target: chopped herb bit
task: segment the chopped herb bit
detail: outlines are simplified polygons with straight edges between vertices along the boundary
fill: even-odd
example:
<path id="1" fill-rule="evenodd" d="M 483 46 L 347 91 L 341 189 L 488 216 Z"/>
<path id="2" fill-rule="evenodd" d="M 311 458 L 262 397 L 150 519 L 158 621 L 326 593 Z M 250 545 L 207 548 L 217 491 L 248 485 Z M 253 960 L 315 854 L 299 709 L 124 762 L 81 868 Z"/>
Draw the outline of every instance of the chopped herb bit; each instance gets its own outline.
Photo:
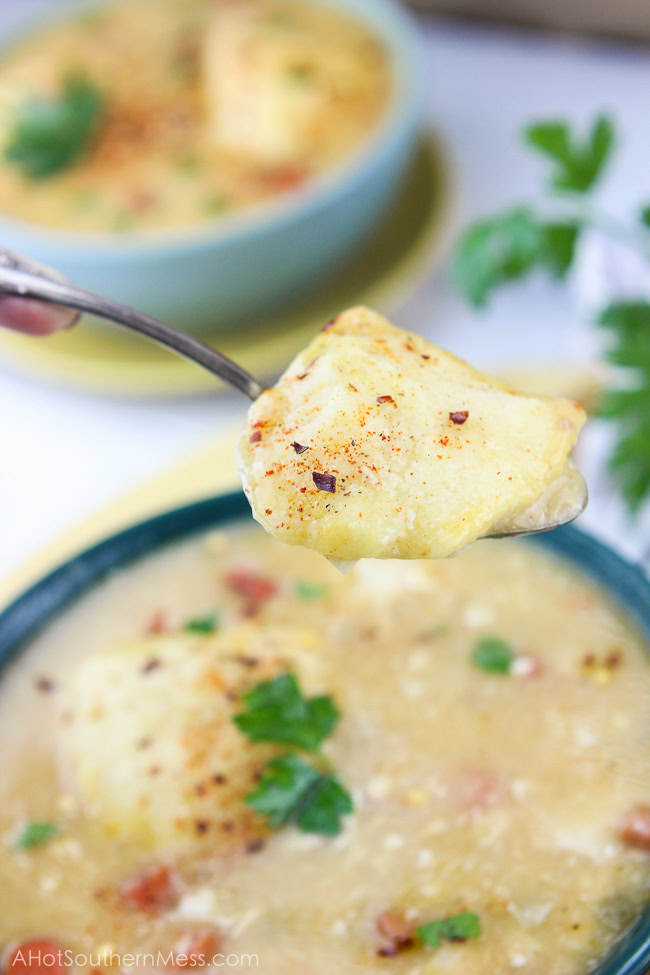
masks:
<path id="1" fill-rule="evenodd" d="M 295 441 L 292 444 L 296 454 L 301 454 L 305 452 L 310 448 Z"/>
<path id="2" fill-rule="evenodd" d="M 303 599 L 308 600 L 320 598 L 326 595 L 328 591 L 328 587 L 324 585 L 306 582 L 308 581 L 298 580 L 295 584 L 296 593 Z"/>
<path id="3" fill-rule="evenodd" d="M 311 80 L 313 74 L 313 70 L 312 66 L 308 64 L 297 63 L 288 66 L 286 69 L 286 75 L 289 80 L 301 83 L 305 83 Z"/>
<path id="4" fill-rule="evenodd" d="M 134 224 L 134 214 L 127 210 L 119 210 L 114 215 L 111 224 L 111 229 L 115 232 L 127 232 L 133 228 Z"/>
<path id="5" fill-rule="evenodd" d="M 352 798 L 335 777 L 323 774 L 299 757 L 290 752 L 269 761 L 260 782 L 246 797 L 245 802 L 262 815 L 266 816 L 270 825 L 277 828 L 293 820 L 301 831 L 336 836 L 341 830 L 341 817 L 353 811 Z"/>
<path id="6" fill-rule="evenodd" d="M 509 673 L 514 657 L 514 653 L 511 646 L 503 639 L 495 637 L 487 637 L 480 640 L 475 646 L 472 653 L 472 659 L 475 665 L 488 673 L 503 674 Z"/>
<path id="7" fill-rule="evenodd" d="M 227 209 L 227 202 L 226 198 L 223 194 L 215 193 L 204 197 L 201 204 L 201 208 L 204 214 L 211 216 L 218 215 Z"/>
<path id="8" fill-rule="evenodd" d="M 193 618 L 186 622 L 183 629 L 187 632 L 202 634 L 211 634 L 215 632 L 218 626 L 219 619 L 217 613 L 212 613 L 201 617 Z"/>
<path id="9" fill-rule="evenodd" d="M 197 173 L 201 167 L 201 161 L 199 156 L 194 153 L 186 152 L 178 155 L 175 160 L 175 165 L 180 172 L 191 174 Z"/>
<path id="10" fill-rule="evenodd" d="M 422 943 L 430 947 L 438 947 L 443 939 L 451 941 L 463 941 L 480 936 L 482 932 L 480 918 L 473 912 L 464 912 L 448 918 L 432 922 L 416 928 L 416 933 Z"/>
<path id="11" fill-rule="evenodd" d="M 641 208 L 639 216 L 641 221 L 645 226 L 650 227 L 650 205 L 646 205 Z"/>
<path id="12" fill-rule="evenodd" d="M 104 97 L 96 86 L 87 78 L 78 74 L 70 74 L 63 81 L 61 92 L 58 98 L 51 99 L 40 96 L 29 96 L 19 108 L 4 153 L 6 161 L 18 165 L 29 179 L 37 180 L 51 176 L 75 163 L 87 150 L 98 129 L 104 104 Z"/>
<path id="13" fill-rule="evenodd" d="M 449 413 L 449 418 L 453 423 L 457 425 L 461 425 L 465 423 L 469 416 L 469 412 L 465 410 L 466 411 L 457 411 Z"/>
<path id="14" fill-rule="evenodd" d="M 331 698 L 326 696 L 304 698 L 294 674 L 284 674 L 272 680 L 258 684 L 242 698 L 247 707 L 246 711 L 234 716 L 233 720 L 241 732 L 254 742 L 273 742 L 294 745 L 310 751 L 317 750 L 325 738 L 331 733 L 339 718 L 339 713 Z"/>
<path id="15" fill-rule="evenodd" d="M 313 481 L 316 487 L 320 490 L 331 493 L 335 493 L 336 489 L 336 477 L 333 475 L 317 472 L 313 472 L 312 475 Z"/>
<path id="16" fill-rule="evenodd" d="M 59 833 L 59 828 L 56 824 L 49 822 L 32 821 L 27 823 L 15 845 L 17 849 L 23 850 L 46 843 Z"/>

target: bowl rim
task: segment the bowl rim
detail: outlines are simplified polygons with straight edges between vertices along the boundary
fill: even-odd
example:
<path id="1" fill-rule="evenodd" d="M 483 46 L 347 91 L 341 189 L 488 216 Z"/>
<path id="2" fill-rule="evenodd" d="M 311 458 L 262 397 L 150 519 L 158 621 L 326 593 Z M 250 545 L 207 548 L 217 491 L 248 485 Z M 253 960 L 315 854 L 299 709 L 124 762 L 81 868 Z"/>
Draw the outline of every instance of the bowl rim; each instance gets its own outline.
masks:
<path id="1" fill-rule="evenodd" d="M 168 545 L 232 522 L 240 521 L 250 514 L 249 504 L 243 492 L 237 491 L 219 495 L 169 510 L 133 525 L 108 537 L 64 562 L 21 594 L 0 613 L 0 681 L 4 669 L 23 649 L 63 611 L 110 574 Z M 650 641 L 650 582 L 640 568 L 625 560 L 597 539 L 572 525 L 568 525 L 548 533 L 530 536 L 523 543 L 539 546 L 566 560 L 593 579 Z M 603 960 L 589 975 L 646 975 L 650 961 L 650 906 L 644 911 Z"/>
<path id="2" fill-rule="evenodd" d="M 356 183 L 368 177 L 374 162 L 384 154 L 414 143 L 422 110 L 422 94 L 418 82 L 423 62 L 421 46 L 414 19 L 396 0 L 313 0 L 317 4 L 337 7 L 363 23 L 385 46 L 392 75 L 390 96 L 378 120 L 351 151 L 301 187 L 291 189 L 249 208 L 178 227 L 111 233 L 107 231 L 77 231 L 53 227 L 0 213 L 0 233 L 34 241 L 36 245 L 52 247 L 85 263 L 93 262 L 99 257 L 126 257 L 131 261 L 139 255 L 163 255 L 179 251 L 191 254 L 208 246 L 217 246 L 278 232 L 299 219 L 311 217 L 332 205 L 341 194 L 354 189 Z M 93 9 L 115 4 L 126 0 L 65 0 L 62 5 L 37 17 L 32 16 L 19 20 L 0 41 L 0 62 L 17 45 L 57 24 Z"/>

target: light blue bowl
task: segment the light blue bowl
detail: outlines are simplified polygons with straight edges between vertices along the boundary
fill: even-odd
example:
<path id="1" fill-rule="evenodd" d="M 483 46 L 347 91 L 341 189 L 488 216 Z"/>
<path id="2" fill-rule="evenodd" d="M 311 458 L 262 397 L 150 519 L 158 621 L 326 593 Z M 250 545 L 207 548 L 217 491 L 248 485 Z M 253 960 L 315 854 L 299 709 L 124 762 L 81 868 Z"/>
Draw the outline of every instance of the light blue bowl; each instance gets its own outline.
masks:
<path id="1" fill-rule="evenodd" d="M 200 331 L 222 323 L 224 327 L 269 311 L 315 285 L 363 241 L 389 206 L 412 158 L 418 129 L 420 80 L 418 39 L 411 20 L 395 0 L 319 0 L 345 9 L 364 21 L 386 46 L 394 76 L 392 97 L 381 119 L 357 149 L 311 184 L 243 213 L 203 222 L 186 230 L 91 234 L 54 230 L 0 216 L 0 241 L 6 246 L 55 267 L 75 283 L 130 305 L 187 330 Z M 67 3 L 63 11 L 79 10 L 79 3 Z"/>
<path id="2" fill-rule="evenodd" d="M 169 544 L 217 527 L 222 528 L 250 517 L 250 506 L 242 492 L 223 495 L 168 512 L 136 525 L 103 541 L 62 565 L 16 599 L 0 616 L 0 671 L 64 610 L 109 574 Z M 525 543 L 552 551 L 591 577 L 614 599 L 630 621 L 636 624 L 646 638 L 650 640 L 650 584 L 641 572 L 590 536 L 570 525 L 549 533 L 530 537 Z M 647 975 L 650 970 L 650 907 L 640 908 L 640 916 L 590 975 Z"/>

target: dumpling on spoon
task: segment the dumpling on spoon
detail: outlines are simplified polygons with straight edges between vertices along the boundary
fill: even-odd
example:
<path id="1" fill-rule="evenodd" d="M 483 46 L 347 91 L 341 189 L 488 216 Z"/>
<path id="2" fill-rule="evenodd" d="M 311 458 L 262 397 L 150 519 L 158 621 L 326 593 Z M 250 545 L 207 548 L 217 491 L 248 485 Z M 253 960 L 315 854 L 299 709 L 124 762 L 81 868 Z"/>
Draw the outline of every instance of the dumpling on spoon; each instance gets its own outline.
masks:
<path id="1" fill-rule="evenodd" d="M 283 542 L 311 547 L 332 560 L 347 562 L 365 558 L 443 558 L 483 536 L 516 528 L 531 531 L 548 522 L 549 511 L 584 492 L 584 483 L 568 458 L 586 414 L 578 404 L 568 400 L 519 394 L 418 336 L 398 329 L 374 311 L 358 306 L 336 317 L 294 360 L 278 382 L 253 403 L 237 448 L 240 474 L 256 520 Z"/>

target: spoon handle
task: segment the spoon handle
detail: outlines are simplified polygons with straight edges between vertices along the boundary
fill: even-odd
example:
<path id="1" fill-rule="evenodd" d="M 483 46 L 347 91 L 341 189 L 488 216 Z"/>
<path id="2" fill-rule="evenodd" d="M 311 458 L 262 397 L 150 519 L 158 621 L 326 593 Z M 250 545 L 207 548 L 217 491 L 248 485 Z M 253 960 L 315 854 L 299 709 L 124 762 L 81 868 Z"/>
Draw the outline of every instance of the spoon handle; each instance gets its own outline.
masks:
<path id="1" fill-rule="evenodd" d="M 11 263 L 0 261 L 0 293 L 39 300 L 48 303 L 60 305 L 106 319 L 146 336 L 161 345 L 198 364 L 254 401 L 266 388 L 238 364 L 195 338 L 142 313 L 93 293 L 73 286 L 64 281 L 21 269 L 22 259 L 15 255 L 11 255 L 14 259 Z"/>

